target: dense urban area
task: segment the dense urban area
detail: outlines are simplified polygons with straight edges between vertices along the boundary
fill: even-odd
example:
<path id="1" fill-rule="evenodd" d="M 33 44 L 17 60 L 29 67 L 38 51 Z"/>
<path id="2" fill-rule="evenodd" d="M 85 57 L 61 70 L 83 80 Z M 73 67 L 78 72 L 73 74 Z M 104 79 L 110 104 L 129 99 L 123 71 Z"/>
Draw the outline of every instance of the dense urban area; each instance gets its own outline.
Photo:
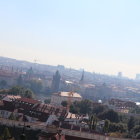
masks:
<path id="1" fill-rule="evenodd" d="M 107 75 L 91 72 L 84 71 L 84 69 L 76 70 L 72 68 L 66 68 L 62 65 L 54 66 L 40 64 L 39 65 L 35 59 L 34 63 L 2 57 L 0 57 L 0 140 L 88 140 L 92 139 L 99 140 L 119 140 L 140 139 L 140 74 L 136 74 L 136 79 L 130 79 L 123 76 L 122 71 L 115 75 Z"/>

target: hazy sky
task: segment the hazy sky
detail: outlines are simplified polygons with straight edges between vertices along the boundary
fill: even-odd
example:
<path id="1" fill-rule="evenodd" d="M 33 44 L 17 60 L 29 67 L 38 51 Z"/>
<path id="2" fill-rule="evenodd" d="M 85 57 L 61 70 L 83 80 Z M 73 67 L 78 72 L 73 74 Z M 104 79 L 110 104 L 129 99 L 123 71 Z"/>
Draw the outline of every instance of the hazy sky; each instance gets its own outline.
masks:
<path id="1" fill-rule="evenodd" d="M 125 76 L 134 77 L 136 73 L 140 73 L 140 0 L 0 0 L 0 56 L 3 56 L 32 61 L 37 58 L 39 63 L 52 64 L 52 65 L 63 64 L 68 67 L 78 68 L 84 68 L 92 72 L 97 72 L 111 74 L 115 74 L 119 71 L 123 72 Z"/>

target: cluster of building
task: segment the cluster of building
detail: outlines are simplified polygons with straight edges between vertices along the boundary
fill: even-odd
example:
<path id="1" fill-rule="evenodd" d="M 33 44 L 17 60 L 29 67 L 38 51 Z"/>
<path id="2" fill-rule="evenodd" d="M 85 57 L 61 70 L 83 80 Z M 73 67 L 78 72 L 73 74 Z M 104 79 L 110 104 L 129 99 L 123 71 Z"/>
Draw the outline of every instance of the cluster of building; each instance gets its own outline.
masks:
<path id="1" fill-rule="evenodd" d="M 110 100 L 109 100 L 107 104 L 109 108 L 110 108 L 116 111 L 117 112 L 125 113 L 129 113 L 132 109 L 136 108 L 136 106 L 137 106 L 135 102 L 128 101 L 124 101 L 119 99 L 112 99 Z"/>
<path id="2" fill-rule="evenodd" d="M 44 104 L 39 101 L 34 99 L 24 98 L 19 96 L 7 95 L 1 100 L 0 105 L 0 117 L 8 119 L 15 119 L 21 121 L 35 122 L 37 121 L 42 122 L 46 122 L 51 115 L 53 116 L 54 114 L 58 119 L 61 118 L 65 118 L 67 111 L 66 113 L 66 108 L 61 106 L 55 106 L 47 104 Z"/>
<path id="3" fill-rule="evenodd" d="M 8 119 L 15 118 L 16 120 L 20 120 L 22 121 L 24 120 L 30 122 L 36 122 L 36 121 L 49 123 L 48 120 L 52 120 L 51 121 L 53 120 L 49 118 L 50 116 L 56 119 L 62 118 L 66 118 L 68 114 L 67 108 L 62 106 L 61 103 L 64 101 L 68 102 L 69 100 L 72 104 L 72 102 L 77 101 L 81 101 L 82 99 L 82 97 L 77 93 L 72 92 L 71 94 L 68 92 L 60 92 L 53 95 L 52 94 L 51 103 L 49 104 L 45 104 L 38 100 L 28 98 L 20 97 L 22 96 L 7 95 L 3 95 L 1 96 L 0 105 L 0 117 Z"/>

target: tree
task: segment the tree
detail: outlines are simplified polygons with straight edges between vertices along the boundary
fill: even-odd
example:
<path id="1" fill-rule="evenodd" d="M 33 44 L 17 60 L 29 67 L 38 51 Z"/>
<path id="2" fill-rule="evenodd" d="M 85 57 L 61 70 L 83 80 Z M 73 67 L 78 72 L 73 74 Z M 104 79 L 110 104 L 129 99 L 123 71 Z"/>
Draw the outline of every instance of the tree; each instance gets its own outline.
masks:
<path id="1" fill-rule="evenodd" d="M 130 131 L 135 125 L 135 120 L 133 116 L 131 116 L 128 122 L 127 127 L 128 125 L 128 130 Z"/>
<path id="2" fill-rule="evenodd" d="M 43 85 L 42 87 L 42 81 L 40 80 L 33 80 L 29 81 L 29 88 L 35 93 L 40 93 L 42 89 Z"/>
<path id="3" fill-rule="evenodd" d="M 9 92 L 11 93 L 9 94 L 15 95 L 19 95 L 23 93 L 23 89 L 25 88 L 19 86 L 15 86 L 11 88 Z"/>
<path id="4" fill-rule="evenodd" d="M 96 128 L 97 123 L 97 119 L 93 114 L 90 118 L 89 123 L 89 127 L 90 131 L 97 129 Z"/>
<path id="5" fill-rule="evenodd" d="M 5 129 L 4 129 L 2 137 L 3 137 L 3 140 L 7 140 L 12 137 L 11 136 L 11 135 L 8 128 L 6 126 Z"/>
<path id="6" fill-rule="evenodd" d="M 59 90 L 60 81 L 61 77 L 59 72 L 58 69 L 53 77 L 51 88 L 52 92 L 58 92 Z"/>
<path id="7" fill-rule="evenodd" d="M 106 111 L 102 113 L 101 112 L 98 116 L 99 118 L 104 120 L 107 119 L 111 121 L 112 122 L 114 122 L 118 123 L 119 121 L 119 117 L 118 113 L 112 110 L 107 110 L 109 111 Z"/>
<path id="8" fill-rule="evenodd" d="M 127 131 L 127 128 L 125 124 L 119 123 L 110 123 L 109 128 L 109 132 L 118 132 L 122 133 Z"/>
<path id="9" fill-rule="evenodd" d="M 103 130 L 104 133 L 108 133 L 109 132 L 109 128 L 110 122 L 109 120 L 105 120 Z"/>
<path id="10" fill-rule="evenodd" d="M 75 114 L 79 114 L 80 110 L 81 109 L 73 104 L 70 106 L 70 112 Z"/>
<path id="11" fill-rule="evenodd" d="M 10 120 L 16 120 L 16 118 L 13 112 L 12 112 L 9 117 Z"/>
<path id="12" fill-rule="evenodd" d="M 92 110 L 93 115 L 95 113 L 97 116 L 100 112 L 101 113 L 107 110 L 109 108 L 107 106 L 98 104 L 94 104 L 96 105 L 93 105 Z"/>
<path id="13" fill-rule="evenodd" d="M 9 94 L 14 95 L 19 95 L 23 97 L 29 98 L 33 98 L 34 97 L 34 93 L 29 89 L 18 86 L 14 86 L 16 87 L 12 87 L 9 91 Z"/>
<path id="14" fill-rule="evenodd" d="M 68 105 L 67 101 L 62 101 L 61 105 L 65 107 L 67 107 L 67 103 Z"/>
<path id="15" fill-rule="evenodd" d="M 86 99 L 81 101 L 76 101 L 71 105 L 70 112 L 74 112 L 73 113 L 76 111 L 80 111 L 76 113 L 85 114 L 86 115 L 87 114 L 91 115 L 94 114 L 99 115 L 97 114 L 102 113 L 107 110 L 109 109 L 106 107 L 106 106 L 95 103 L 89 100 Z"/>
<path id="16" fill-rule="evenodd" d="M 52 99 L 45 99 L 44 102 L 46 104 L 50 104 L 51 100 Z"/>
<path id="17" fill-rule="evenodd" d="M 135 136 L 139 133 L 140 133 L 140 125 L 137 125 L 132 128 L 130 133 Z"/>
<path id="18" fill-rule="evenodd" d="M 34 97 L 34 93 L 29 89 L 25 89 L 25 90 L 22 95 L 24 97 L 29 98 L 33 98 Z"/>

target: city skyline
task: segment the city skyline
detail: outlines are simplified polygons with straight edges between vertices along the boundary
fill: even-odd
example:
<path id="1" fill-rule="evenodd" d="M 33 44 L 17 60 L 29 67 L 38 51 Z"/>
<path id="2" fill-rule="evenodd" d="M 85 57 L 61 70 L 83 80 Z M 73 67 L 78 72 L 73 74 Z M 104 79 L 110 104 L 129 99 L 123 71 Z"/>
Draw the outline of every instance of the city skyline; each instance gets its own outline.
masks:
<path id="1" fill-rule="evenodd" d="M 84 1 L 86 0 L 68 1 L 61 0 L 59 1 L 55 0 L 51 1 L 40 1 L 26 0 L 22 2 L 17 0 L 12 1 L 8 0 L 9 1 L 0 1 L 0 15 L 1 19 L 0 28 L 0 56 L 14 58 L 33 62 L 35 59 L 39 60 L 38 63 L 53 65 L 61 64 L 70 67 L 78 69 L 83 68 L 88 71 L 112 75 L 116 75 L 119 71 L 123 72 L 123 75 L 133 78 L 135 77 L 136 73 L 140 73 L 140 65 L 139 58 L 140 44 L 139 40 L 140 34 L 140 18 L 139 11 L 140 1 L 136 0 L 132 2 L 131 0 L 119 0 L 115 1 L 107 0 L 91 1 L 93 0 Z"/>

